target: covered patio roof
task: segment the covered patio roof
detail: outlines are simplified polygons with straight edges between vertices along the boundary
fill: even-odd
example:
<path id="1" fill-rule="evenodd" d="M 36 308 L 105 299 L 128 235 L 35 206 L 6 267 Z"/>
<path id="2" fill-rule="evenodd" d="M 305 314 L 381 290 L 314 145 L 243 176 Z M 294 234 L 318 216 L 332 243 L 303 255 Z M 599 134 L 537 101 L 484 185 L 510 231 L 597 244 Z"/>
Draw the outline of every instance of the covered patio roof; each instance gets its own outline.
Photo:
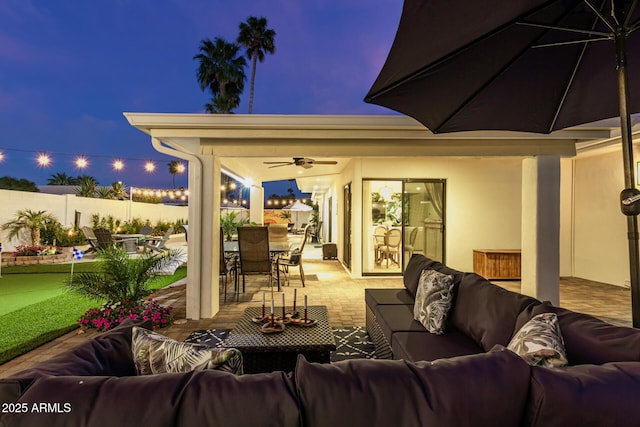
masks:
<path id="1" fill-rule="evenodd" d="M 412 118 L 401 116 L 316 116 L 294 115 L 235 115 L 131 113 L 123 113 L 131 125 L 150 135 L 153 146 L 159 151 L 189 161 L 189 188 L 192 195 L 189 206 L 189 224 L 193 229 L 189 241 L 189 263 L 187 283 L 187 317 L 194 319 L 216 315 L 219 308 L 217 287 L 219 247 L 219 229 L 212 224 L 219 224 L 219 191 L 221 167 L 255 183 L 286 179 L 297 179 L 302 189 L 306 191 L 321 180 L 330 180 L 344 169 L 353 158 L 379 157 L 394 158 L 429 156 L 472 157 L 572 157 L 576 155 L 576 145 L 596 140 L 604 140 L 616 137 L 609 126 L 585 126 L 572 128 L 545 135 L 519 132 L 487 131 L 434 134 Z M 290 161 L 294 157 L 308 157 L 317 160 L 336 160 L 337 165 L 317 165 L 309 169 L 293 166 L 270 168 L 264 161 Z M 264 197 L 258 190 L 252 197 Z"/>

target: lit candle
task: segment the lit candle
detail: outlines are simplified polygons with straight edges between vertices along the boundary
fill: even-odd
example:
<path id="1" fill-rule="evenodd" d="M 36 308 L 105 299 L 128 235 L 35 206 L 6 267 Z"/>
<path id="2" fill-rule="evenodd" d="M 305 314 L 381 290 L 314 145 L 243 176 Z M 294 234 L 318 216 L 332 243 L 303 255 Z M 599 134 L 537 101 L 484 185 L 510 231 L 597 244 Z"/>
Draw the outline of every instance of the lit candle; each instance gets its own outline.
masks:
<path id="1" fill-rule="evenodd" d="M 284 310 L 285 304 L 285 295 L 283 291 L 282 298 L 282 306 Z"/>
<path id="2" fill-rule="evenodd" d="M 294 288 L 293 301 L 293 310 L 295 313 L 296 305 L 297 293 L 297 289 Z"/>
<path id="3" fill-rule="evenodd" d="M 307 310 L 307 295 L 305 295 L 304 298 L 304 309 Z"/>
<path id="4" fill-rule="evenodd" d="M 265 303 L 265 292 L 263 289 L 262 294 L 262 304 L 264 307 Z"/>
<path id="5" fill-rule="evenodd" d="M 274 300 L 272 297 L 271 302 L 271 308 L 270 312 L 273 316 L 274 312 Z"/>

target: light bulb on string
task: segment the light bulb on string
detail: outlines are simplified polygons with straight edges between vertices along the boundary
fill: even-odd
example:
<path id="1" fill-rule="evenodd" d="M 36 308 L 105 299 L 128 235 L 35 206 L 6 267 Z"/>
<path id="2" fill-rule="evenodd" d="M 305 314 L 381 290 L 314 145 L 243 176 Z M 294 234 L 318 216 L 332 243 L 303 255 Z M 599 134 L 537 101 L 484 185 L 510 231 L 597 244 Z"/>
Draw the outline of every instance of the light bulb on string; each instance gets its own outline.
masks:
<path id="1" fill-rule="evenodd" d="M 144 166 L 145 171 L 149 173 L 150 173 L 154 172 L 156 167 L 154 162 L 150 161 L 147 161 Z"/>
<path id="2" fill-rule="evenodd" d="M 120 171 L 124 169 L 124 164 L 122 160 L 118 159 L 115 159 L 112 164 L 112 168 L 116 171 Z"/>
<path id="3" fill-rule="evenodd" d="M 89 164 L 87 159 L 83 156 L 80 156 L 76 158 L 74 162 L 77 169 L 82 169 L 80 170 L 87 168 Z"/>
<path id="4" fill-rule="evenodd" d="M 51 163 L 51 159 L 47 154 L 43 153 L 39 153 L 36 159 L 37 162 L 40 167 L 48 167 Z"/>

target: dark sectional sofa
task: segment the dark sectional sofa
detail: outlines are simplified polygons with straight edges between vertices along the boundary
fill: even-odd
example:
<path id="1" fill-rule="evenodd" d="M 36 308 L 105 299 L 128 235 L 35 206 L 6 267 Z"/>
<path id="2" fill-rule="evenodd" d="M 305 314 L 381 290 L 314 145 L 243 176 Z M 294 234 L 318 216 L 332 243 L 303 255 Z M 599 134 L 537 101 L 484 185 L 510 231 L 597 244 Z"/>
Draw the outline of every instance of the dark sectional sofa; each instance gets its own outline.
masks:
<path id="1" fill-rule="evenodd" d="M 539 313 L 556 312 L 567 355 L 569 366 L 555 369 L 532 366 L 527 407 L 523 419 L 523 425 L 567 425 L 610 426 L 627 425 L 640 426 L 640 411 L 633 402 L 640 399 L 640 330 L 612 325 L 594 317 L 554 306 L 547 302 L 512 292 L 493 284 L 477 274 L 457 271 L 417 253 L 410 260 L 405 271 L 403 289 L 365 289 L 367 331 L 376 345 L 376 354 L 387 358 L 411 361 L 425 361 L 456 357 L 468 358 L 507 346 L 511 338 L 526 323 Z M 426 269 L 432 269 L 454 277 L 454 301 L 448 316 L 447 327 L 443 335 L 430 334 L 413 316 L 413 305 L 421 273 Z"/>
<path id="2" fill-rule="evenodd" d="M 640 393 L 640 332 L 610 325 L 592 317 L 557 308 L 499 288 L 476 275 L 458 272 L 415 254 L 407 270 L 404 290 L 366 290 L 368 325 L 388 354 L 399 360 L 354 360 L 328 364 L 309 363 L 301 356 L 294 371 L 239 375 L 213 370 L 173 374 L 136 376 L 131 349 L 131 322 L 30 369 L 0 381 L 0 426 L 217 426 L 325 426 L 329 427 L 382 426 L 640 426 L 640 410 L 637 403 Z M 551 310 L 558 314 L 571 366 L 557 370 L 532 366 L 504 347 L 518 327 L 537 313 Z M 451 312 L 450 323 L 444 335 L 431 335 L 407 317 L 420 273 L 426 267 L 454 274 L 457 295 Z"/>

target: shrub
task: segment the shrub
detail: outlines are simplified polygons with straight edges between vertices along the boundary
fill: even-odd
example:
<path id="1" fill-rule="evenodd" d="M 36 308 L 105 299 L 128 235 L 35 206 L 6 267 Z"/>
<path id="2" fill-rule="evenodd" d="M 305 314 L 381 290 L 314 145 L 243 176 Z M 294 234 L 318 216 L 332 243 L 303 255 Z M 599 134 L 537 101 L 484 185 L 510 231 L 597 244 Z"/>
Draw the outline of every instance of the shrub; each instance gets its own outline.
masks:
<path id="1" fill-rule="evenodd" d="M 153 320 L 153 330 L 171 325 L 172 319 L 171 312 L 173 307 L 164 307 L 155 302 L 150 298 L 145 300 L 134 302 L 108 302 L 104 304 L 99 308 L 93 308 L 86 311 L 81 317 L 78 322 L 82 328 L 95 328 L 99 331 L 106 331 L 122 323 L 125 319 L 142 320 Z"/>
<path id="2" fill-rule="evenodd" d="M 34 245 L 33 246 L 27 245 L 17 245 L 13 254 L 13 256 L 32 256 L 53 255 L 62 253 L 59 247 Z"/>

